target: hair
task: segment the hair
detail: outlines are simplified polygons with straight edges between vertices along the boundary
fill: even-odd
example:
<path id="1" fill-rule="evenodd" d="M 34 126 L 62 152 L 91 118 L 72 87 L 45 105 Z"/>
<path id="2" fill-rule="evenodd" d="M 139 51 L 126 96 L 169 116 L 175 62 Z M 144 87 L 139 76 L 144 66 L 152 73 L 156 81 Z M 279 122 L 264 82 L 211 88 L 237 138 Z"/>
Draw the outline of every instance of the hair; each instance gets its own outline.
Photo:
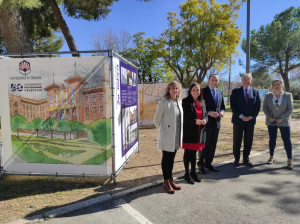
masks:
<path id="1" fill-rule="evenodd" d="M 213 76 L 217 76 L 218 78 L 218 75 L 216 74 L 210 74 L 208 79 L 212 78 L 210 77 Z"/>
<path id="2" fill-rule="evenodd" d="M 176 81 L 171 81 L 167 86 L 164 93 L 163 98 L 170 99 L 171 97 L 170 98 L 170 94 L 169 92 L 170 88 L 177 86 L 178 86 L 179 90 L 177 95 L 176 98 L 178 100 L 180 100 L 180 98 L 182 90 L 181 84 Z"/>
<path id="3" fill-rule="evenodd" d="M 282 84 L 283 83 L 282 80 L 278 79 L 276 79 L 272 81 L 272 85 L 273 87 L 274 83 L 278 81 L 279 82 Z"/>
<path id="4" fill-rule="evenodd" d="M 242 75 L 242 78 L 247 77 L 251 78 L 252 80 L 252 76 L 251 73 L 246 73 Z"/>
<path id="5" fill-rule="evenodd" d="M 199 94 L 198 99 L 202 105 L 202 106 L 206 106 L 205 105 L 203 102 L 203 92 L 202 88 L 200 84 L 195 82 L 194 84 L 193 82 L 189 88 L 188 93 L 188 97 L 191 97 L 192 98 L 191 92 L 194 86 L 198 86 L 200 89 L 200 96 Z"/>

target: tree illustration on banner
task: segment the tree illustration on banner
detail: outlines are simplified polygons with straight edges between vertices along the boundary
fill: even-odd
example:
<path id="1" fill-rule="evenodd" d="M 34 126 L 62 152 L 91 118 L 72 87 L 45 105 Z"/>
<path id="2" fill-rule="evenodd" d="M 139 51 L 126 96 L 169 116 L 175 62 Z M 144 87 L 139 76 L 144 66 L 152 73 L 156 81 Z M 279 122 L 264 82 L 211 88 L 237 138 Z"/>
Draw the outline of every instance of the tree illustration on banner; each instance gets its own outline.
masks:
<path id="1" fill-rule="evenodd" d="M 46 131 L 50 131 L 51 133 L 51 138 L 53 138 L 53 131 L 56 130 L 58 122 L 57 122 L 55 118 L 51 117 L 49 118 L 47 118 L 43 123 L 43 129 Z"/>
<path id="2" fill-rule="evenodd" d="M 27 124 L 26 120 L 23 116 L 19 115 L 15 115 L 17 116 L 13 117 L 11 122 L 12 126 L 12 130 L 17 132 L 17 139 L 19 139 L 19 132 L 21 129 L 25 129 Z"/>
<path id="3" fill-rule="evenodd" d="M 71 128 L 70 121 L 68 120 L 62 119 L 64 120 L 59 120 L 57 126 L 57 130 L 64 133 L 64 139 L 66 139 L 66 134 L 67 132 L 71 132 Z"/>
<path id="4" fill-rule="evenodd" d="M 31 122 L 30 123 L 29 121 L 26 125 L 26 128 L 25 129 L 29 131 L 35 130 L 33 128 L 33 126 Z"/>
<path id="5" fill-rule="evenodd" d="M 43 119 L 42 119 L 38 117 L 39 118 L 36 118 L 32 121 L 33 129 L 36 130 L 37 136 L 38 138 L 38 134 L 39 130 L 40 130 L 44 127 L 42 127 L 43 121 Z"/>
<path id="6" fill-rule="evenodd" d="M 88 138 L 91 142 L 99 144 L 104 146 L 110 144 L 111 144 L 111 120 L 107 119 L 98 119 L 90 124 L 88 130 Z"/>
<path id="7" fill-rule="evenodd" d="M 71 131 L 77 130 L 76 131 L 76 137 L 78 140 L 78 131 L 80 131 L 84 129 L 84 125 L 80 123 L 79 123 L 76 121 L 71 121 L 70 126 L 71 124 Z M 71 139 L 71 135 L 70 133 L 70 137 Z"/>

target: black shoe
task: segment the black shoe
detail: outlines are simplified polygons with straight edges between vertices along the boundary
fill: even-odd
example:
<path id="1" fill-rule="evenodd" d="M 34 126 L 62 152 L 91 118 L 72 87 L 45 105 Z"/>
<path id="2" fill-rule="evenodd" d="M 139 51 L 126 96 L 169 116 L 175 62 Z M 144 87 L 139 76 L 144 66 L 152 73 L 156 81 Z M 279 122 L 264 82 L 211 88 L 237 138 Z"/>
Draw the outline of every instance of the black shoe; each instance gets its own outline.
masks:
<path id="1" fill-rule="evenodd" d="M 190 177 L 192 177 L 192 179 L 196 182 L 201 182 L 201 179 L 199 179 L 196 173 L 190 173 Z"/>
<path id="2" fill-rule="evenodd" d="M 190 175 L 189 174 L 184 176 L 186 181 L 190 184 L 194 184 L 194 182 Z"/>
<path id="3" fill-rule="evenodd" d="M 204 166 L 201 166 L 199 169 L 202 173 L 203 174 L 205 175 L 206 174 L 206 170 Z"/>
<path id="4" fill-rule="evenodd" d="M 239 162 L 239 160 L 235 160 L 233 163 L 234 166 L 237 167 L 240 165 Z"/>
<path id="5" fill-rule="evenodd" d="M 215 168 L 213 165 L 211 165 L 207 168 L 210 170 L 214 172 L 219 172 L 219 169 Z"/>
<path id="6" fill-rule="evenodd" d="M 253 166 L 253 165 L 249 160 L 247 161 L 243 161 L 243 163 L 244 165 L 249 167 L 252 168 Z"/>

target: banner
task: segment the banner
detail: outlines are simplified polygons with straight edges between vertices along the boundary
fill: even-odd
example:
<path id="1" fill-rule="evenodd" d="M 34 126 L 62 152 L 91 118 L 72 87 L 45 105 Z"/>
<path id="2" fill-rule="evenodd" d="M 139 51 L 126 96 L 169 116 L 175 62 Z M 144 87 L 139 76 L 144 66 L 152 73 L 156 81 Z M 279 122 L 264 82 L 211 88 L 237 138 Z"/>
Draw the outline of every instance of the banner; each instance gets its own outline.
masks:
<path id="1" fill-rule="evenodd" d="M 20 172 L 97 175 L 111 175 L 112 171 L 111 110 L 111 100 L 109 68 L 109 57 L 102 57 L 59 58 L 39 58 L 17 59 L 6 59 L 0 60 L 1 74 L 2 78 L 0 91 L 3 146 L 3 158 L 4 172 Z"/>
<path id="2" fill-rule="evenodd" d="M 116 58 L 113 58 L 113 75 L 112 77 L 113 81 L 114 97 L 113 101 L 114 121 L 114 133 L 115 145 L 114 162 L 115 172 L 117 172 L 131 155 L 135 152 L 138 147 L 138 125 L 137 120 L 138 116 L 137 97 L 137 73 L 136 69 L 135 69 Z"/>

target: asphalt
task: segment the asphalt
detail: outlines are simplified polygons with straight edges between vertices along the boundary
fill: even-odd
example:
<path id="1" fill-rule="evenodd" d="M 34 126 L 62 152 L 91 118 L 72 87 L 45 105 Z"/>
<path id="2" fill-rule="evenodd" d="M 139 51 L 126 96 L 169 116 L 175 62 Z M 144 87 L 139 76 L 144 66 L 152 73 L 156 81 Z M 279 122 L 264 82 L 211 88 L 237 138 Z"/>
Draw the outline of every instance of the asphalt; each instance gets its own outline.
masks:
<path id="1" fill-rule="evenodd" d="M 268 155 L 267 150 L 259 153 L 252 153 L 250 161 L 254 164 L 253 168 L 242 166 L 235 168 L 229 161 L 217 165 L 221 171 L 217 173 L 209 171 L 206 175 L 198 174 L 202 182 L 191 185 L 181 178 L 183 174 L 179 175 L 176 181 L 182 188 L 173 195 L 167 194 L 160 181 L 135 188 L 112 195 L 106 195 L 64 207 L 33 217 L 12 222 L 20 224 L 42 222 L 46 224 L 54 223 L 65 224 L 90 223 L 265 223 L 300 223 L 300 142 L 294 144 L 293 153 L 294 170 L 286 170 L 287 160 L 285 150 L 281 148 L 275 151 L 275 163 L 267 166 Z"/>

